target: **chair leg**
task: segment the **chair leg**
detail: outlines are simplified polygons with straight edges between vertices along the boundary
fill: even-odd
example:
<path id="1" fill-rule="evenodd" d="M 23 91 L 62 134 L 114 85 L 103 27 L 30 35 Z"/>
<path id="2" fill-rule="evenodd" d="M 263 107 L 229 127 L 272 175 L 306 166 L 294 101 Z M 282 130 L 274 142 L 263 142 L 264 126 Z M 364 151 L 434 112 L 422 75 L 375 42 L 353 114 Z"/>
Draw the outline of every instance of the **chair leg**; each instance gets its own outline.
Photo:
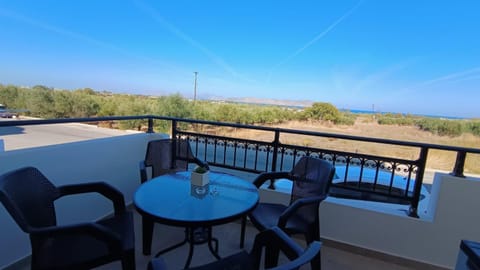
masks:
<path id="1" fill-rule="evenodd" d="M 311 269 L 314 270 L 320 270 L 321 268 L 321 252 L 319 252 L 318 255 L 315 256 L 312 260 L 310 264 L 311 264 Z"/>
<path id="2" fill-rule="evenodd" d="M 271 246 L 267 246 L 265 250 L 265 263 L 264 265 L 265 269 L 269 269 L 277 266 L 280 252 L 280 250 L 278 246 L 273 245 Z"/>
<path id="3" fill-rule="evenodd" d="M 307 244 L 309 244 L 313 242 L 314 241 L 320 241 L 320 236 L 318 230 L 313 229 L 315 230 L 306 233 L 305 236 Z M 311 269 L 314 270 L 320 270 L 321 268 L 321 252 L 319 252 L 319 254 L 314 257 L 311 262 Z"/>
<path id="4" fill-rule="evenodd" d="M 240 243 L 240 248 L 243 248 L 244 246 L 245 235 L 246 227 L 246 216 L 244 216 L 242 217 L 241 226 L 241 233 L 240 238 L 241 236 Z"/>
<path id="5" fill-rule="evenodd" d="M 150 255 L 151 253 L 151 248 L 153 235 L 153 231 L 154 225 L 153 221 L 145 217 L 142 217 L 142 232 L 143 250 L 143 254 L 146 255 Z"/>
<path id="6" fill-rule="evenodd" d="M 135 256 L 135 251 L 133 250 L 131 251 L 129 251 L 122 259 L 122 269 L 125 270 L 134 270 L 136 269 Z"/>
<path id="7" fill-rule="evenodd" d="M 214 249 L 215 253 L 219 254 L 218 253 L 218 248 L 219 244 L 218 239 L 214 238 L 212 238 L 212 241 L 215 245 Z"/>

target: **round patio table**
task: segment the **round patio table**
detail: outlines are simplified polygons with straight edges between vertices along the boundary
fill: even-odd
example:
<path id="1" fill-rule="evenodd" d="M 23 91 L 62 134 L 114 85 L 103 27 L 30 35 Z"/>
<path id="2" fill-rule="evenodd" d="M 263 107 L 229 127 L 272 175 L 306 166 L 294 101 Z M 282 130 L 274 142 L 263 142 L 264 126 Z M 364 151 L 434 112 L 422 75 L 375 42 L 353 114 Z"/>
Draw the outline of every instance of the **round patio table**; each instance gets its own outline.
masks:
<path id="1" fill-rule="evenodd" d="M 144 183 L 135 192 L 133 201 L 136 209 L 143 216 L 143 233 L 144 255 L 146 249 L 150 250 L 153 230 L 153 222 L 176 226 L 185 227 L 185 239 L 181 242 L 163 250 L 157 253 L 157 257 L 162 254 L 187 243 L 191 244 L 185 268 L 189 266 L 193 253 L 193 248 L 195 244 L 207 243 L 210 250 L 215 257 L 219 260 L 218 249 L 218 241 L 212 237 L 212 226 L 223 224 L 236 220 L 250 212 L 258 204 L 259 196 L 257 188 L 251 183 L 236 176 L 228 174 L 209 171 L 210 182 L 205 186 L 195 186 L 190 183 L 190 171 L 162 175 Z M 212 241 L 216 243 L 215 250 L 212 245 Z M 199 232 L 204 232 L 207 236 L 202 236 Z"/>

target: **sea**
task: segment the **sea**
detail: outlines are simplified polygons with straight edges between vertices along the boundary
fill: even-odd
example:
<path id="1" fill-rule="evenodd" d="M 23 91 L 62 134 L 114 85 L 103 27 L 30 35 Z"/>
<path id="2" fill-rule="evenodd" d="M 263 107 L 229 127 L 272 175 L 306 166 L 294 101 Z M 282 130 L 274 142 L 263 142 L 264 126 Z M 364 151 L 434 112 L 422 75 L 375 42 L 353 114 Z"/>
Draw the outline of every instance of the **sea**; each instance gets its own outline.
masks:
<path id="1" fill-rule="evenodd" d="M 464 119 L 468 119 L 463 117 L 445 116 L 438 115 L 418 114 L 412 114 L 393 112 L 385 112 L 368 110 L 340 109 L 339 108 L 340 111 L 345 112 L 349 112 L 355 114 L 396 114 L 396 115 L 400 114 L 405 116 L 410 115 L 416 116 L 433 118 L 446 119 L 459 120 Z"/>
<path id="2" fill-rule="evenodd" d="M 410 115 L 422 117 L 436 118 L 441 119 L 448 119 L 457 120 L 468 119 L 470 118 L 461 117 L 449 116 L 439 115 L 419 114 L 406 113 L 390 112 L 375 111 L 369 110 L 346 109 L 345 109 L 339 109 L 339 111 L 348 113 L 359 114 L 393 114 L 398 115 L 400 114 L 405 116 Z M 280 105 L 282 106 L 294 109 L 303 109 L 306 107 L 304 106 L 300 106 Z M 264 104 L 267 105 L 269 104 Z"/>
<path id="3" fill-rule="evenodd" d="M 408 113 L 390 112 L 377 111 L 369 110 L 347 109 L 338 109 L 342 112 L 347 112 L 355 114 L 394 114 L 396 115 L 401 114 L 405 116 L 410 115 L 414 116 L 434 118 L 441 119 L 450 119 L 455 120 L 470 119 L 472 118 L 439 115 L 419 114 Z M 279 106 L 299 110 L 303 110 L 307 106 L 297 105 L 275 104 L 267 103 L 249 102 L 234 100 L 228 100 L 227 102 L 237 103 L 244 104 L 250 104 L 264 106 Z"/>

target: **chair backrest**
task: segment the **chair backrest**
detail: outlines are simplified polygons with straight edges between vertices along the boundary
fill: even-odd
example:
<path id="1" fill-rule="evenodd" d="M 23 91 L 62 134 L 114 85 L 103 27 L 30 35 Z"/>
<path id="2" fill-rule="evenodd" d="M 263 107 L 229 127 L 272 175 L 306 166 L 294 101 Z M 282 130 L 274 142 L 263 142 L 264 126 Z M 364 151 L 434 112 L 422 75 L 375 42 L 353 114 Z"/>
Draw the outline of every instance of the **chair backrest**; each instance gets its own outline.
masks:
<path id="1" fill-rule="evenodd" d="M 56 216 L 54 206 L 54 201 L 58 198 L 60 194 L 57 188 L 37 169 L 33 167 L 26 167 L 12 171 L 0 176 L 0 200 L 10 214 L 19 226 L 25 232 L 30 233 L 32 229 L 36 227 L 56 226 Z"/>
<path id="2" fill-rule="evenodd" d="M 314 196 L 320 196 L 328 194 L 329 187 L 335 173 L 335 167 L 328 161 L 313 157 L 305 156 L 299 160 L 291 171 L 292 177 L 294 179 L 292 188 L 291 199 L 291 204 L 297 199 Z M 311 205 L 301 208 L 297 213 L 307 219 L 312 221 L 319 215 L 311 215 L 318 210 L 318 205 Z"/>
<path id="3" fill-rule="evenodd" d="M 294 240 L 278 227 L 275 227 L 259 232 L 255 238 L 253 247 L 250 253 L 254 264 L 254 269 L 260 269 L 260 260 L 261 262 L 263 248 L 265 248 L 265 268 L 272 270 L 295 270 L 306 264 L 311 262 L 316 256 L 320 256 L 321 248 L 321 242 L 317 241 L 314 241 L 308 245 L 308 247 L 304 249 L 294 241 Z M 289 261 L 278 263 L 278 254 L 274 253 L 278 250 L 289 259 Z"/>
<path id="4" fill-rule="evenodd" d="M 145 166 L 149 166 L 152 167 L 152 178 L 164 174 L 188 169 L 188 163 L 194 159 L 194 157 L 189 143 L 187 140 L 179 139 L 162 139 L 158 140 L 155 140 L 148 142 L 145 160 Z"/>

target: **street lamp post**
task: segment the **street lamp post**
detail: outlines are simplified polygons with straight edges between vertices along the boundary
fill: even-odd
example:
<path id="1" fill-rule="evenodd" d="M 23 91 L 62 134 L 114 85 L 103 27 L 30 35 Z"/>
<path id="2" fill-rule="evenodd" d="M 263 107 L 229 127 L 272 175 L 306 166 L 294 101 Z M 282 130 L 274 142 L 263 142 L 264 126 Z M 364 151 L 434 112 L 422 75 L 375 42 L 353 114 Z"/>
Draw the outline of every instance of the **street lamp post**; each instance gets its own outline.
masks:
<path id="1" fill-rule="evenodd" d="M 195 71 L 194 74 L 194 102 L 196 101 L 197 89 L 197 76 L 198 72 Z"/>

